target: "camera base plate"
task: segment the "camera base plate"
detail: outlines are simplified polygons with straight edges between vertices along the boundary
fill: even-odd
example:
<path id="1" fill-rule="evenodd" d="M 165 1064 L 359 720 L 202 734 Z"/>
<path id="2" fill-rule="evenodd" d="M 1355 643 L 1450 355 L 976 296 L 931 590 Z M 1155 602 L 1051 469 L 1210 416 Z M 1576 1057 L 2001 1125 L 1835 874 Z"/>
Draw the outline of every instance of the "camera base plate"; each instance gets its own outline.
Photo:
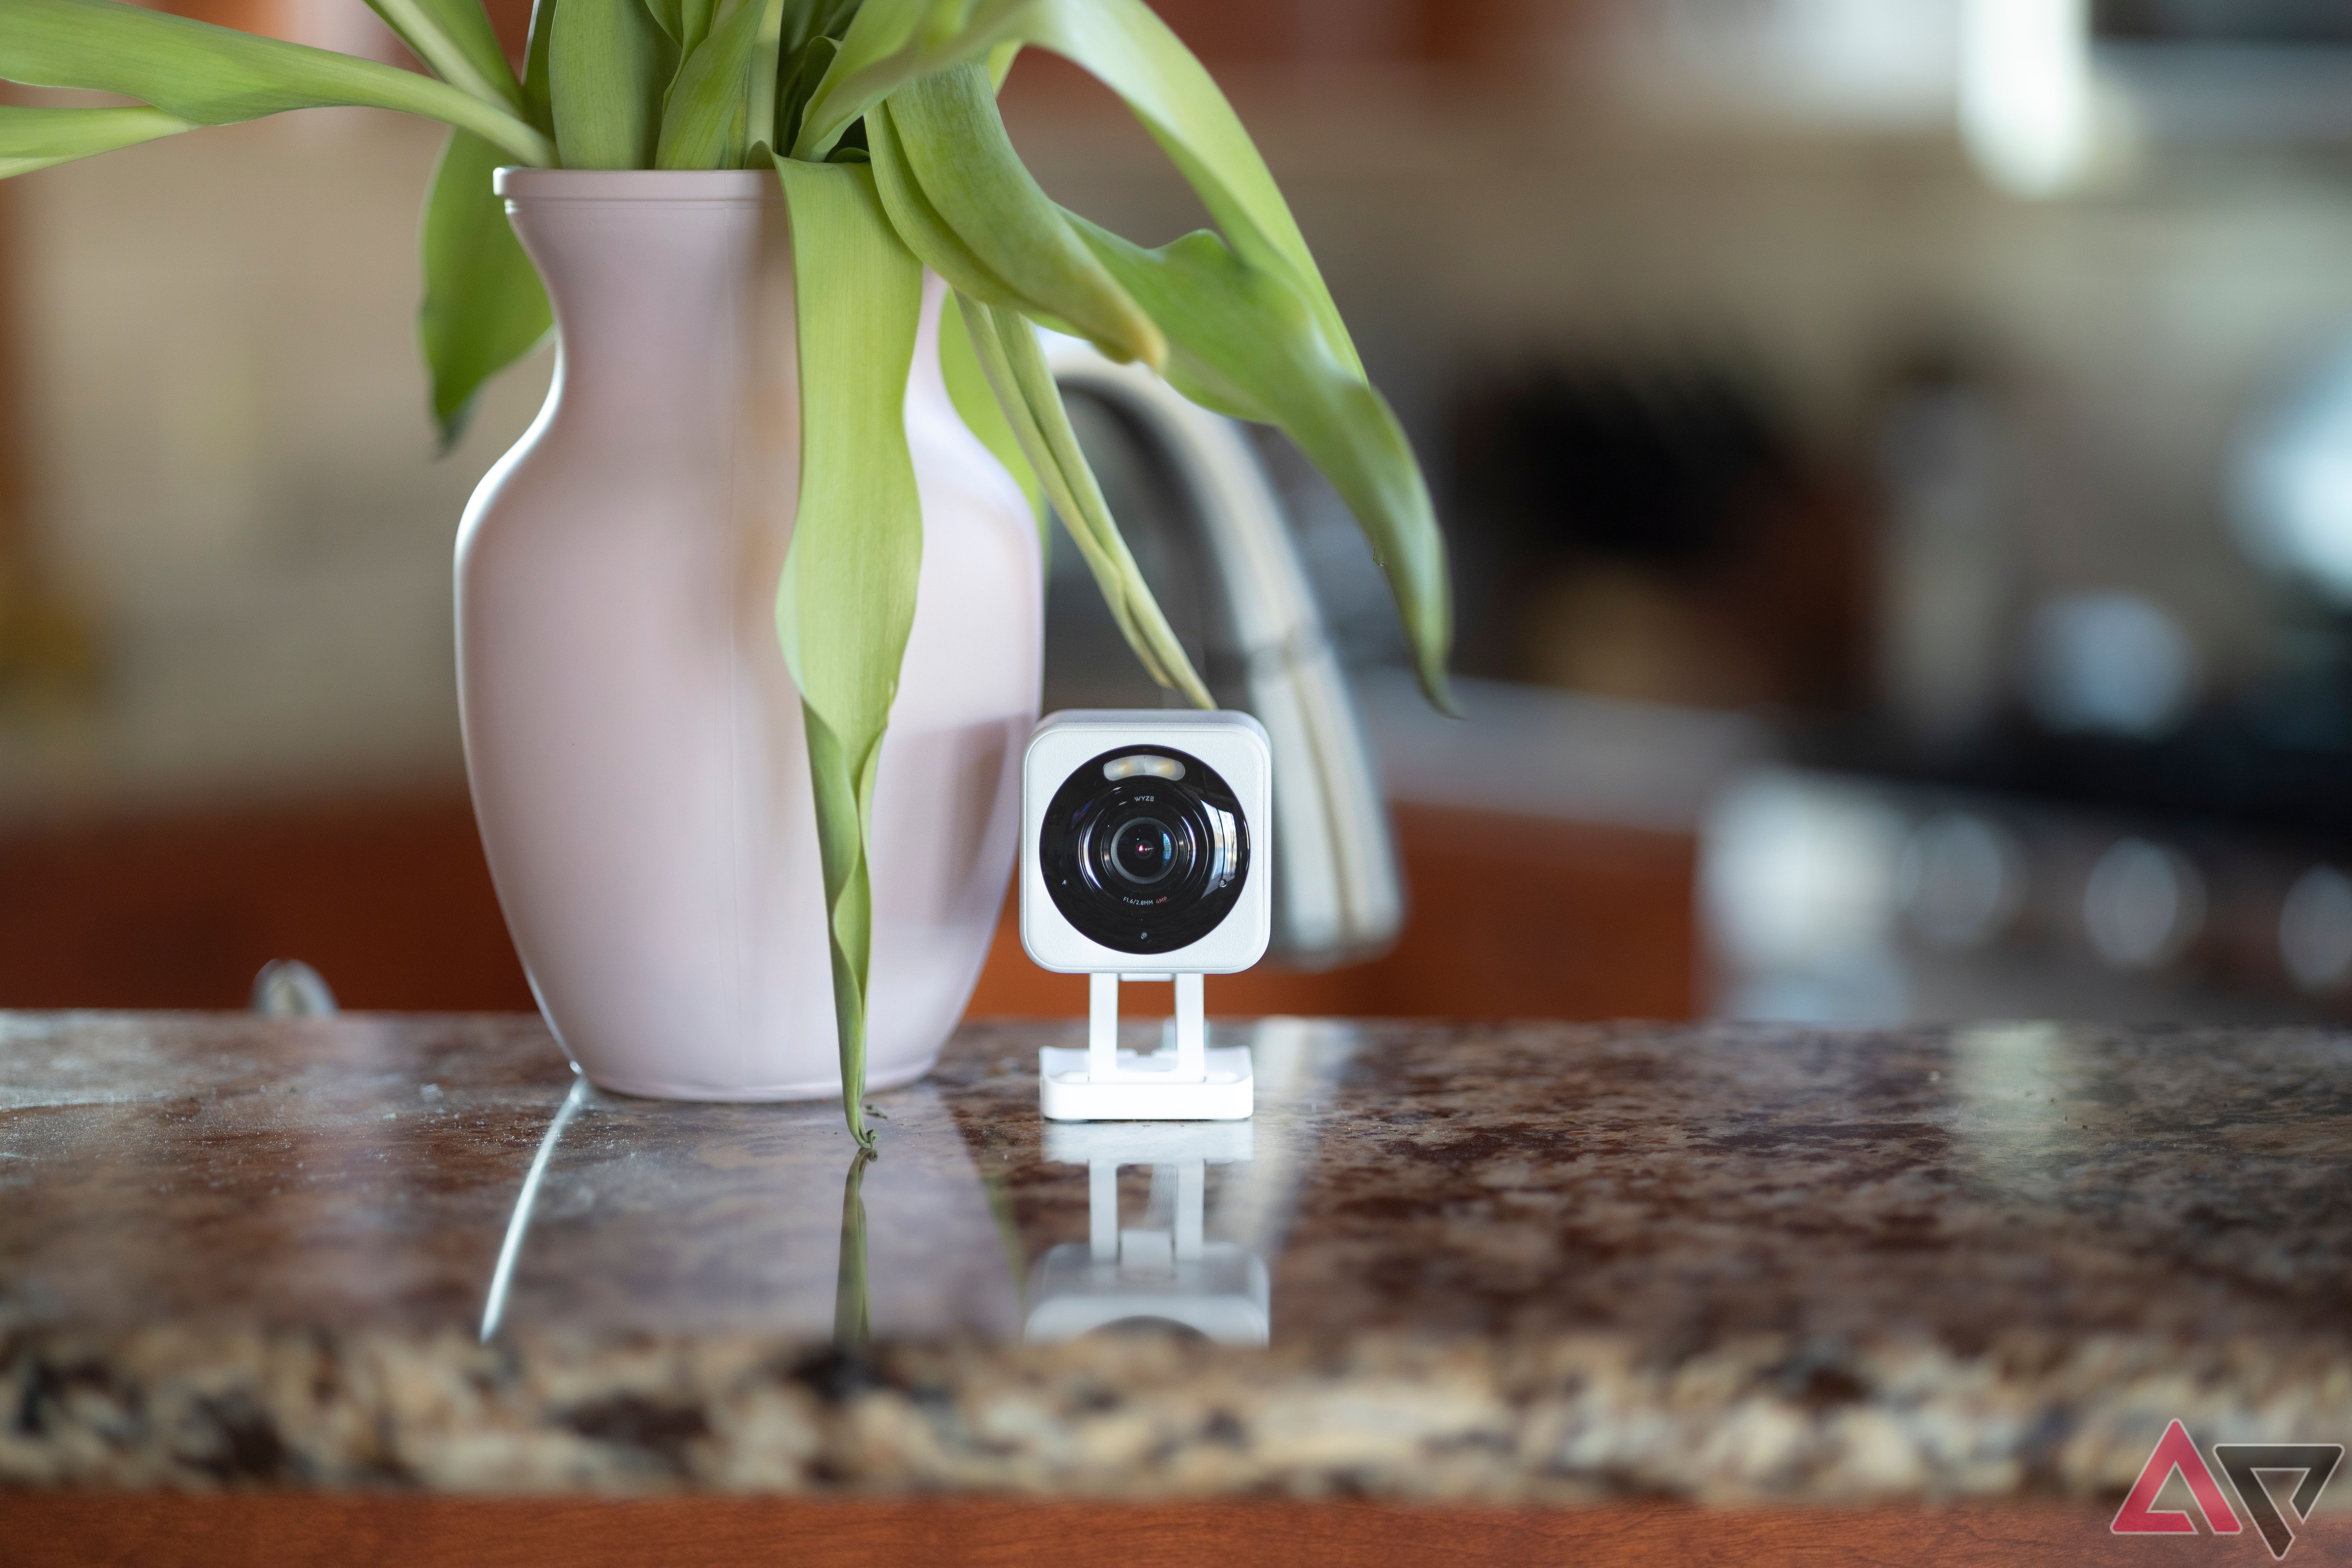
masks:
<path id="1" fill-rule="evenodd" d="M 1202 977 L 1199 973 L 1160 973 L 1096 972 L 1090 975 L 1089 1045 L 1086 1050 L 1044 1047 L 1040 1053 L 1041 1111 L 1051 1121 L 1236 1121 L 1249 1118 L 1254 1112 L 1254 1075 L 1246 1047 L 1206 1048 Z M 1176 1013 L 1167 1025 L 1164 1048 L 1150 1057 L 1117 1047 L 1120 981 L 1173 982 Z"/>
<path id="2" fill-rule="evenodd" d="M 1089 1050 L 1043 1047 L 1039 1054 L 1041 1111 L 1047 1120 L 1062 1121 L 1237 1121 L 1250 1119 L 1254 1110 L 1254 1074 L 1247 1047 L 1205 1048 L 1202 1078 L 1190 1082 L 1169 1081 L 1175 1073 L 1158 1065 L 1172 1053 L 1162 1051 L 1148 1057 L 1128 1049 L 1116 1052 L 1116 1078 L 1100 1081 L 1090 1073 Z"/>

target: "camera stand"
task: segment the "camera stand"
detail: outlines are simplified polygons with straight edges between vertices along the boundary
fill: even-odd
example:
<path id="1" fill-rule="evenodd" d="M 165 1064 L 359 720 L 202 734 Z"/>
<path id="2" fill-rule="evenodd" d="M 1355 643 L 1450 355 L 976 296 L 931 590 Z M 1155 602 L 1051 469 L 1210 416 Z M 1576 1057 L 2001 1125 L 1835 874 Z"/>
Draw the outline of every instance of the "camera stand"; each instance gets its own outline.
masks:
<path id="1" fill-rule="evenodd" d="M 1054 1121 L 1239 1121 L 1254 1114 L 1254 1077 L 1247 1047 L 1208 1048 L 1203 1014 L 1203 978 L 1200 973 L 1091 973 L 1089 1046 L 1085 1051 L 1044 1047 L 1040 1052 L 1041 1112 Z M 1118 1048 L 1118 991 L 1121 981 L 1174 983 L 1176 1009 L 1168 1032 L 1174 1039 L 1150 1056 Z"/>

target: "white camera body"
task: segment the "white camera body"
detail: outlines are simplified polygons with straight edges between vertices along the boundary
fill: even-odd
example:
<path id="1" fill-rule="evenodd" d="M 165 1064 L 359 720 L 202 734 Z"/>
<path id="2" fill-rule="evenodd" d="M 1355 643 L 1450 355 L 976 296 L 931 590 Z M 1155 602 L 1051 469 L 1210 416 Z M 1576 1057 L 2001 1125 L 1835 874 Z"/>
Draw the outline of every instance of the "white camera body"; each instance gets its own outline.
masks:
<path id="1" fill-rule="evenodd" d="M 1082 710 L 1053 713 L 1039 723 L 1024 753 L 1020 924 L 1024 950 L 1044 969 L 1093 976 L 1089 1049 L 1041 1052 L 1041 1103 L 1051 1120 L 1234 1120 L 1251 1115 L 1254 1092 L 1246 1049 L 1206 1049 L 1201 976 L 1244 970 L 1264 956 L 1272 934 L 1271 752 L 1265 729 L 1249 714 L 1231 711 Z M 1172 982 L 1176 989 L 1175 1048 L 1147 1056 L 1117 1049 L 1118 994 L 1121 980 Z"/>
<path id="2" fill-rule="evenodd" d="M 1246 969 L 1263 958 L 1271 938 L 1271 754 L 1265 730 L 1253 716 L 1230 711 L 1077 710 L 1050 714 L 1036 727 L 1024 758 L 1021 931 L 1025 952 L 1041 967 L 1059 973 L 1225 973 Z M 1088 899 L 1089 908 L 1075 919 L 1048 888 L 1047 874 L 1086 881 L 1084 867 L 1045 865 L 1048 816 L 1057 800 L 1095 804 L 1124 783 L 1133 816 L 1148 820 L 1158 803 L 1145 798 L 1163 781 L 1149 769 L 1162 756 L 1192 776 L 1164 781 L 1197 796 L 1202 763 L 1238 803 L 1235 826 L 1241 837 L 1238 894 L 1205 931 L 1173 947 L 1164 924 L 1145 909 L 1120 932 L 1107 928 L 1120 916 L 1114 900 Z M 1130 896 L 1154 889 L 1123 881 L 1113 866 L 1100 880 Z M 1100 792 L 1087 786 L 1118 762 L 1136 769 L 1116 780 L 1102 777 Z M 1189 815 L 1184 802 L 1165 814 L 1172 818 Z M 1157 942 L 1126 934 L 1156 934 Z"/>

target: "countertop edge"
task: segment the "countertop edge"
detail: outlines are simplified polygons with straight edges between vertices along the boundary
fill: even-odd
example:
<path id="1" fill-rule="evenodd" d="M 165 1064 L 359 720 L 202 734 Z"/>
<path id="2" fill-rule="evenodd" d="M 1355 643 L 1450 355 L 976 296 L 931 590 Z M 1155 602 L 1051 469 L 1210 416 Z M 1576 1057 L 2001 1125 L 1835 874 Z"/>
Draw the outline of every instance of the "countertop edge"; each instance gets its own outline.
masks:
<path id="1" fill-rule="evenodd" d="M 974 1341 L 880 1342 L 853 1351 L 757 1334 L 519 1335 L 485 1345 L 455 1334 L 173 1327 L 107 1332 L 34 1328 L 0 1332 L 0 1488 L 621 1496 L 715 1492 L 815 1497 L 960 1496 L 1072 1500 L 1358 1499 L 1421 1502 L 1587 1504 L 1646 1497 L 1714 1505 L 2112 1500 L 2127 1489 L 2169 1420 L 2183 1419 L 2200 1442 L 2333 1440 L 2352 1430 L 2352 1361 L 2334 1343 L 2189 1342 L 2140 1336 L 2002 1335 L 1974 1352 L 1905 1338 L 1837 1346 L 1751 1334 L 1672 1360 L 1624 1335 L 1456 1339 L 1370 1333 L 1328 1345 L 1241 1351 L 1150 1331 L 1034 1347 Z"/>

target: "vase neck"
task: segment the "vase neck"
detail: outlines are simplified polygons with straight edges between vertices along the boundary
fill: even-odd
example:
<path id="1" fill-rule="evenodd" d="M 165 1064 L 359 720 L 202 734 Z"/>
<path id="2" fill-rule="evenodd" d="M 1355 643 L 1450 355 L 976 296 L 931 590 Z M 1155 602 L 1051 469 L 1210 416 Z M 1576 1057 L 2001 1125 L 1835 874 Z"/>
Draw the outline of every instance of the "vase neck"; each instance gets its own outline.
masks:
<path id="1" fill-rule="evenodd" d="M 565 422 L 584 422 L 625 443 L 720 435 L 740 376 L 761 227 L 778 196 L 774 181 L 751 171 L 689 174 L 504 171 L 501 184 L 511 222 L 547 288 L 561 342 L 554 411 Z"/>

